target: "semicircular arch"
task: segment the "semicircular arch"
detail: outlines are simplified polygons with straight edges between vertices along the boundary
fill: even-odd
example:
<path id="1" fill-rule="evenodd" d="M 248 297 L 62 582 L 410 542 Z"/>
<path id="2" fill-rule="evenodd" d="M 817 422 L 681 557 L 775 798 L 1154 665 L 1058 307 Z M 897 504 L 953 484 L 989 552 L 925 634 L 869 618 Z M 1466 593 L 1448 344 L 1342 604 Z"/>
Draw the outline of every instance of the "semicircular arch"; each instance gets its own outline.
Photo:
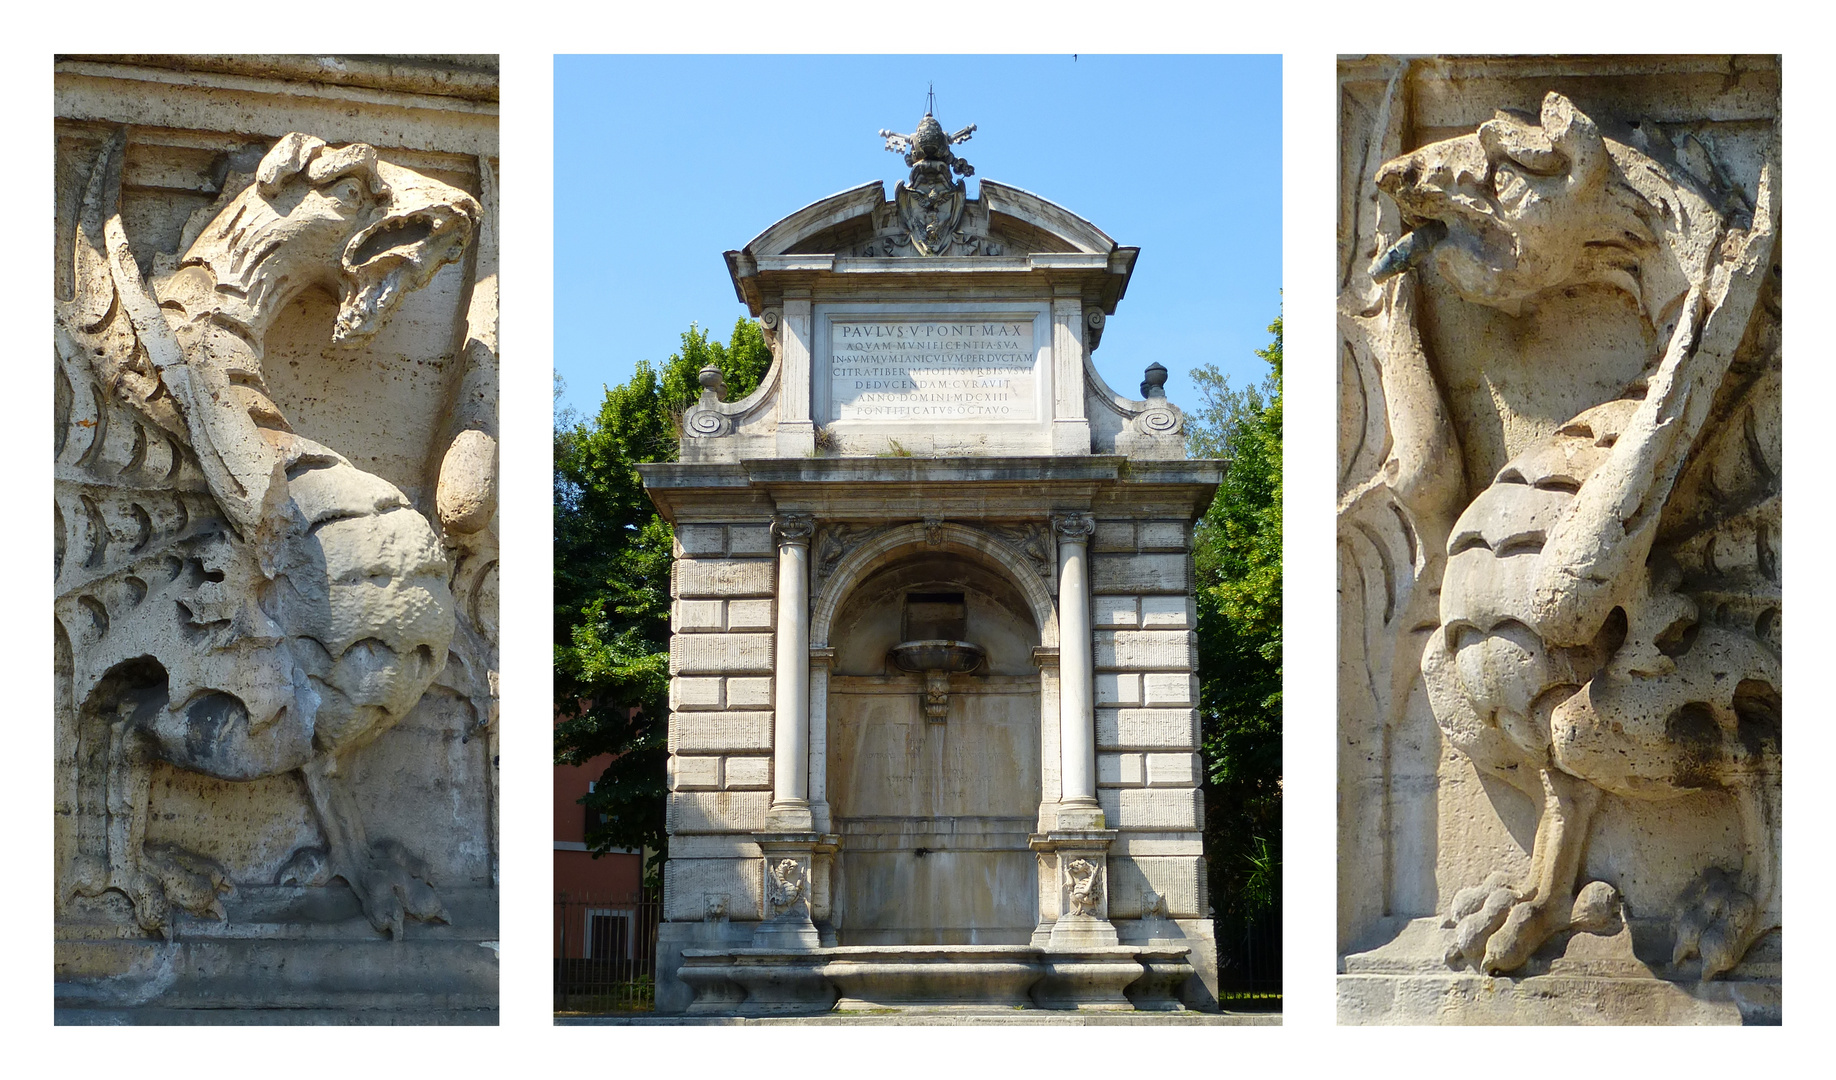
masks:
<path id="1" fill-rule="evenodd" d="M 943 523 L 934 542 L 924 524 L 914 523 L 878 535 L 843 557 L 825 582 L 815 602 L 810 629 L 811 647 L 826 647 L 831 624 L 843 601 L 874 571 L 912 550 L 951 551 L 984 561 L 1010 579 L 1026 601 L 1039 632 L 1041 647 L 1058 647 L 1057 618 L 1053 596 L 1025 558 L 1007 544 L 978 530 L 954 523 Z"/>

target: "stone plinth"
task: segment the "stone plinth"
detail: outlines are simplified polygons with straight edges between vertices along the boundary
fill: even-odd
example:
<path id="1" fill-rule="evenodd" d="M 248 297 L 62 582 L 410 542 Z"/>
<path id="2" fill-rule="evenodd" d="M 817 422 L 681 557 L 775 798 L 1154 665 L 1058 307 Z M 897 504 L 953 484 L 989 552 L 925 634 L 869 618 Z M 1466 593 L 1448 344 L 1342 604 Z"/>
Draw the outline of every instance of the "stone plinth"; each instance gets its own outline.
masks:
<path id="1" fill-rule="evenodd" d="M 1557 1025 L 1649 1024 L 1768 1025 L 1781 1023 L 1781 940 L 1776 933 L 1756 944 L 1739 966 L 1719 980 L 1700 981 L 1698 962 L 1673 969 L 1668 963 L 1670 928 L 1663 922 L 1635 922 L 1609 934 L 1574 933 L 1557 937 L 1512 976 L 1502 977 L 1449 968 L 1443 957 L 1454 933 L 1430 917 L 1404 923 L 1393 940 L 1378 948 L 1345 956 L 1338 984 L 1338 1019 L 1344 1024 Z"/>

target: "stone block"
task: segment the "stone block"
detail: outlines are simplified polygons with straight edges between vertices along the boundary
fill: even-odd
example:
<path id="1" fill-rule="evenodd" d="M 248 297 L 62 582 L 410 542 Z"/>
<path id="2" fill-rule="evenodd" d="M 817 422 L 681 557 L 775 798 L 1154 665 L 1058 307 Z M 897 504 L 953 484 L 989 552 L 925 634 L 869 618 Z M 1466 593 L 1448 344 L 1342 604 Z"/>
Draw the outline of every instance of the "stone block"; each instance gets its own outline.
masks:
<path id="1" fill-rule="evenodd" d="M 1188 596 L 1145 596 L 1140 599 L 1141 627 L 1148 628 L 1189 629 L 1194 627 L 1192 601 Z"/>
<path id="2" fill-rule="evenodd" d="M 735 631 L 758 630 L 768 631 L 774 629 L 774 600 L 733 600 L 728 603 L 727 618 L 727 629 Z"/>
<path id="3" fill-rule="evenodd" d="M 767 792 L 679 792 L 668 795 L 667 812 L 667 826 L 671 834 L 740 832 L 755 831 L 764 828 L 771 795 Z"/>
<path id="4" fill-rule="evenodd" d="M 1134 673 L 1105 672 L 1094 675 L 1094 682 L 1096 703 L 1100 705 L 1142 705 L 1142 676 Z"/>
<path id="5" fill-rule="evenodd" d="M 727 678 L 725 689 L 727 706 L 734 708 L 769 708 L 773 705 L 772 690 L 773 680 L 769 677 Z"/>
<path id="6" fill-rule="evenodd" d="M 724 555 L 725 537 L 725 526 L 704 524 L 684 524 L 675 529 L 675 553 L 677 558 L 711 556 Z"/>
<path id="7" fill-rule="evenodd" d="M 1108 786 L 1139 786 L 1144 782 L 1143 753 L 1100 753 L 1097 757 L 1097 783 Z"/>
<path id="8" fill-rule="evenodd" d="M 1098 708 L 1095 715 L 1097 745 L 1104 749 L 1134 748 L 1191 750 L 1196 748 L 1198 739 L 1198 722 L 1196 709 L 1104 709 Z"/>
<path id="9" fill-rule="evenodd" d="M 1094 627 L 1121 628 L 1135 629 L 1139 624 L 1137 608 L 1137 597 L 1130 595 L 1116 596 L 1095 596 L 1092 603 L 1092 622 Z"/>
<path id="10" fill-rule="evenodd" d="M 722 694 L 722 681 L 719 677 L 707 678 L 679 677 L 672 680 L 669 703 L 672 710 L 718 709 L 723 707 Z"/>
<path id="11" fill-rule="evenodd" d="M 1184 554 L 1092 554 L 1091 559 L 1091 580 L 1093 594 L 1145 593 L 1183 594 L 1189 591 L 1188 560 Z"/>
<path id="12" fill-rule="evenodd" d="M 773 670 L 772 634 L 689 634 L 674 636 L 671 643 L 671 674 L 709 674 L 768 672 Z"/>
<path id="13" fill-rule="evenodd" d="M 705 918 L 710 899 L 726 898 L 728 919 L 751 920 L 760 918 L 762 913 L 762 861 L 754 859 L 705 859 L 672 857 L 665 865 L 664 916 L 667 920 L 697 922 Z"/>
<path id="14" fill-rule="evenodd" d="M 1185 522 L 1172 521 L 1139 522 L 1138 529 L 1138 542 L 1140 551 L 1185 551 L 1188 545 L 1189 527 Z"/>
<path id="15" fill-rule="evenodd" d="M 1195 918 L 1204 916 L 1203 859 L 1195 857 L 1117 857 L 1112 854 L 1109 863 L 1111 882 L 1110 913 L 1112 918 L 1140 918 L 1146 909 L 1146 893 L 1152 892 L 1160 896 L 1165 905 L 1164 914 L 1170 918 Z"/>
<path id="16" fill-rule="evenodd" d="M 1133 552 L 1135 548 L 1135 524 L 1131 521 L 1098 521 L 1091 542 L 1090 549 L 1094 552 Z"/>
<path id="17" fill-rule="evenodd" d="M 1098 631 L 1094 635 L 1094 662 L 1097 669 L 1120 670 L 1174 671 L 1189 672 L 1196 668 L 1196 633 L 1191 631 L 1151 630 L 1127 631 Z"/>
<path id="18" fill-rule="evenodd" d="M 721 758 L 709 756 L 673 756 L 669 759 L 667 770 L 669 788 L 673 791 L 702 790 L 718 789 L 721 785 L 720 768 Z"/>
<path id="19" fill-rule="evenodd" d="M 772 714 L 768 712 L 682 712 L 673 714 L 670 720 L 669 747 L 672 753 L 769 751 L 772 746 Z"/>
<path id="20" fill-rule="evenodd" d="M 772 596 L 775 591 L 776 564 L 774 560 L 752 559 L 684 559 L 676 563 L 675 583 L 676 595 L 682 598 L 702 597 L 725 598 L 748 596 Z"/>
<path id="21" fill-rule="evenodd" d="M 770 526 L 765 524 L 736 524 L 728 527 L 729 553 L 734 556 L 756 555 L 761 556 L 776 556 L 776 546 L 771 534 Z"/>
<path id="22" fill-rule="evenodd" d="M 724 785 L 729 790 L 759 789 L 770 790 L 772 783 L 772 759 L 768 757 L 728 757 L 725 762 Z"/>
<path id="23" fill-rule="evenodd" d="M 1165 673 L 1150 673 L 1142 676 L 1143 694 L 1141 703 L 1150 706 L 1170 706 L 1196 704 L 1199 680 L 1196 675 Z"/>
<path id="24" fill-rule="evenodd" d="M 1146 783 L 1152 787 L 1196 787 L 1200 780 L 1198 755 L 1192 753 L 1154 753 L 1146 755 Z"/>
<path id="25" fill-rule="evenodd" d="M 717 630 L 723 630 L 723 602 L 718 600 L 677 600 L 672 605 L 671 631 L 678 633 Z"/>
<path id="26" fill-rule="evenodd" d="M 1198 829 L 1202 819 L 1200 796 L 1196 789 L 1100 788 L 1097 793 L 1098 800 L 1104 811 L 1108 827 L 1125 830 Z"/>

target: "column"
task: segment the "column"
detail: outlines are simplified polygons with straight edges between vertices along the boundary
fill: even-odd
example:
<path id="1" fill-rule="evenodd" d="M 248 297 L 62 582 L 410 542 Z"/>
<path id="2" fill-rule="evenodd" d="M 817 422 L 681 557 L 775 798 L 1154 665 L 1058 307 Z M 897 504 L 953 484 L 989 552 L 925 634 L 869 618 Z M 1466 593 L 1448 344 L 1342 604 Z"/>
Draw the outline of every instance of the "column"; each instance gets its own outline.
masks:
<path id="1" fill-rule="evenodd" d="M 808 831 L 813 827 L 808 790 L 810 669 L 808 555 L 814 520 L 809 514 L 785 514 L 774 518 L 773 527 L 778 547 L 774 681 L 773 801 L 768 815 L 768 828 L 773 831 Z"/>
<path id="2" fill-rule="evenodd" d="M 1061 783 L 1058 829 L 1102 828 L 1102 815 L 1096 798 L 1093 663 L 1089 589 L 1088 546 L 1095 520 L 1087 513 L 1058 513 L 1052 519 L 1058 544 Z"/>

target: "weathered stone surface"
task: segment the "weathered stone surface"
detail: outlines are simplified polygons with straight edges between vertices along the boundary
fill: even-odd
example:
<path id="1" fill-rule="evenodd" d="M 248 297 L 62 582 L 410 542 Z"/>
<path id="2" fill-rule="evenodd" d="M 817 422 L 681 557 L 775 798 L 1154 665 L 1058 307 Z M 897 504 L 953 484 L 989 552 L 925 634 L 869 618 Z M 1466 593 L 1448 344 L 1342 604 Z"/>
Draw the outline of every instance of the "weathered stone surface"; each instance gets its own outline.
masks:
<path id="1" fill-rule="evenodd" d="M 1191 631 L 1096 631 L 1094 653 L 1096 666 L 1100 669 L 1128 669 L 1152 671 L 1190 671 L 1196 668 L 1196 635 Z"/>
<path id="2" fill-rule="evenodd" d="M 1132 672 L 1098 672 L 1094 678 L 1096 703 L 1100 705 L 1142 705 L 1142 675 Z M 1185 678 L 1182 676 L 1159 676 L 1163 678 Z"/>
<path id="3" fill-rule="evenodd" d="M 1105 788 L 1098 791 L 1098 799 L 1103 808 L 1110 827 L 1127 830 L 1197 829 L 1201 826 L 1200 793 L 1192 789 L 1149 789 Z"/>
<path id="4" fill-rule="evenodd" d="M 767 757 L 728 757 L 725 762 L 724 785 L 729 790 L 754 789 L 769 789 L 771 782 L 771 759 Z"/>
<path id="5" fill-rule="evenodd" d="M 729 402 L 719 370 L 701 372 L 702 395 L 685 413 L 680 461 L 641 467 L 650 496 L 679 531 L 674 574 L 671 855 L 659 944 L 657 1007 L 672 1014 L 786 1010 L 991 1001 L 1064 1007 L 1215 1007 L 1217 958 L 1209 923 L 1164 914 L 1203 909 L 1202 897 L 1143 904 L 1119 927 L 1107 915 L 1109 848 L 1130 849 L 1191 871 L 1202 850 L 1190 764 L 1196 739 L 1187 531 L 1219 479 L 1216 463 L 1183 461 L 1182 415 L 1164 399 L 1165 369 L 1149 367 L 1139 402 L 1104 387 L 1088 360 L 1135 256 L 1072 215 L 1024 192 L 985 179 L 974 201 L 950 177 L 968 173 L 933 116 L 911 135 L 888 134 L 914 172 L 888 199 L 879 183 L 844 192 L 791 215 L 727 258 L 735 283 L 773 351 L 773 368 L 752 396 Z M 1140 710 L 1148 673 L 1157 699 L 1180 708 Z M 707 894 L 734 895 L 734 904 L 712 915 Z M 729 517 L 771 514 L 770 527 Z"/>
<path id="6" fill-rule="evenodd" d="M 697 757 L 677 754 L 672 756 L 669 763 L 669 785 L 671 790 L 676 791 L 717 789 L 721 787 L 721 759 L 717 757 Z"/>
<path id="7" fill-rule="evenodd" d="M 1198 718 L 1196 710 L 1188 709 L 1099 709 L 1096 714 L 1096 744 L 1102 748 L 1167 748 L 1196 749 L 1198 736 Z"/>
<path id="8" fill-rule="evenodd" d="M 671 658 L 672 673 L 687 674 L 769 672 L 772 668 L 772 636 L 768 634 L 729 634 L 686 635 L 676 638 L 672 645 Z"/>
<path id="9" fill-rule="evenodd" d="M 694 752 L 704 753 L 711 752 L 770 751 L 772 743 L 772 714 L 761 712 L 686 712 L 672 715 L 669 740 L 671 753 Z"/>
<path id="10" fill-rule="evenodd" d="M 1182 595 L 1189 590 L 1188 559 L 1184 554 L 1156 554 L 1110 555 L 1098 554 L 1092 556 L 1091 587 L 1096 594 L 1141 594 L 1166 593 Z"/>
<path id="11" fill-rule="evenodd" d="M 1189 675 L 1158 673 L 1149 673 L 1141 676 L 1142 688 L 1141 703 L 1150 706 L 1169 706 L 1195 704 L 1197 700 L 1197 675 Z"/>
<path id="12" fill-rule="evenodd" d="M 1340 81 L 1348 197 L 1340 205 L 1340 686 L 1341 1018 L 1362 1023 L 1697 1023 L 1741 1015 L 1715 992 L 1718 978 L 1744 984 L 1731 997 L 1777 1002 L 1777 982 L 1742 959 L 1778 925 L 1781 662 L 1780 213 L 1777 57 L 1347 59 Z M 1575 952 L 1638 917 L 1662 940 L 1639 943 L 1642 971 L 1608 964 L 1589 975 Z M 1708 72 L 1742 70 L 1738 118 Z M 1545 976 L 1542 966 L 1555 948 L 1568 956 Z"/>
<path id="13" fill-rule="evenodd" d="M 672 793 L 667 804 L 667 823 L 672 834 L 747 832 L 765 827 L 765 812 L 770 802 L 769 793 L 715 792 Z"/>
<path id="14" fill-rule="evenodd" d="M 679 559 L 674 568 L 675 593 L 678 598 L 701 597 L 768 596 L 775 591 L 776 566 L 772 561 L 751 559 L 699 559 Z"/>
<path id="15" fill-rule="evenodd" d="M 1099 784 L 1107 786 L 1138 786 L 1144 783 L 1144 772 L 1143 755 L 1139 753 L 1100 753 L 1097 759 Z"/>
<path id="16" fill-rule="evenodd" d="M 734 708 L 769 708 L 772 704 L 772 684 L 770 678 L 734 678 L 725 679 L 726 703 Z"/>
<path id="17" fill-rule="evenodd" d="M 495 67 L 426 56 L 424 78 L 389 73 L 374 57 L 90 58 L 59 60 L 55 231 L 57 827 L 59 998 L 133 1023 L 193 1009 L 244 1006 L 278 1022 L 356 1022 L 359 1013 L 474 1023 L 495 1007 L 495 962 L 467 962 L 496 936 L 497 532 Z M 425 991 L 416 1006 L 378 965 L 417 973 Z M 374 107 L 351 111 L 349 84 Z"/>

